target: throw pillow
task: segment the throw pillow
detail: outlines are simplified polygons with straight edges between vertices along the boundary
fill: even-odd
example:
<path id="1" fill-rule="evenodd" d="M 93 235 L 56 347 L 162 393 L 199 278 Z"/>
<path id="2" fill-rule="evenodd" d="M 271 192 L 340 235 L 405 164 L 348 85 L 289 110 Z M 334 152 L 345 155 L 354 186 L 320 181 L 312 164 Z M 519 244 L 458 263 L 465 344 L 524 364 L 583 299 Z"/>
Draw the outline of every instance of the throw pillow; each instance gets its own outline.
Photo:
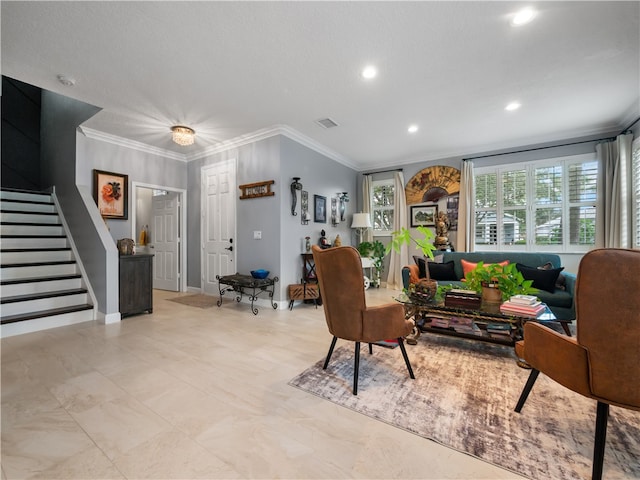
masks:
<path id="1" fill-rule="evenodd" d="M 557 289 L 565 291 L 566 289 L 566 277 L 561 273 L 560 273 L 556 282 L 555 287 Z M 538 269 L 545 270 L 549 270 L 553 269 L 553 264 L 552 266 L 551 262 L 548 262 L 543 265 L 537 267 Z"/>
<path id="2" fill-rule="evenodd" d="M 466 274 L 476 268 L 478 263 L 470 262 L 463 259 L 460 259 L 461 264 L 463 269 L 463 274 L 466 278 Z M 510 262 L 507 260 L 503 261 L 498 264 L 505 267 Z M 489 263 L 483 263 L 486 265 Z"/>
<path id="3" fill-rule="evenodd" d="M 434 255 L 434 256 L 433 260 L 429 259 L 427 259 L 427 261 L 433 263 L 437 263 L 441 264 L 444 263 L 444 254 L 439 254 L 441 255 Z"/>
<path id="4" fill-rule="evenodd" d="M 440 255 L 436 255 L 433 260 L 426 257 L 422 257 L 415 255 L 413 257 L 415 264 L 418 265 L 420 278 L 426 278 L 426 263 L 430 264 L 434 263 L 439 264 L 443 263 L 444 254 Z"/>
<path id="5" fill-rule="evenodd" d="M 545 270 L 534 267 L 531 267 L 518 263 L 516 265 L 517 270 L 521 272 L 525 280 L 533 280 L 533 287 L 553 293 L 555 290 L 555 285 L 560 273 L 565 267 Z"/>
<path id="6" fill-rule="evenodd" d="M 429 272 L 431 279 L 444 281 L 447 280 L 458 280 L 455 274 L 454 265 L 454 261 L 451 261 L 443 263 L 428 262 L 427 265 L 429 269 Z"/>
<path id="7" fill-rule="evenodd" d="M 426 276 L 426 262 L 424 258 L 416 256 L 413 257 L 419 269 L 419 278 L 425 278 Z"/>

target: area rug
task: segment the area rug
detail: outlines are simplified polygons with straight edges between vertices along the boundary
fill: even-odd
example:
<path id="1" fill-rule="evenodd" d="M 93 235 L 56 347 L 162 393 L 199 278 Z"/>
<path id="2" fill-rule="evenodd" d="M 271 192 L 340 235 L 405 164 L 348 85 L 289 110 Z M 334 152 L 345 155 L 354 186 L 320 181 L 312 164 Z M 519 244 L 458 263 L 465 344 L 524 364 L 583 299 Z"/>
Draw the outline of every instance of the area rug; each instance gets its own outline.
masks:
<path id="1" fill-rule="evenodd" d="M 201 308 L 208 308 L 213 307 L 217 303 L 218 297 L 200 294 L 195 294 L 193 295 L 181 296 L 172 298 L 167 300 L 186 305 Z"/>
<path id="2" fill-rule="evenodd" d="M 520 414 L 513 411 L 530 371 L 517 367 L 512 348 L 455 338 L 422 334 L 417 345 L 406 348 L 417 379 L 410 380 L 400 351 L 374 347 L 372 356 L 364 344 L 361 352 L 358 396 L 352 396 L 353 360 L 353 344 L 349 343 L 336 348 L 326 371 L 321 370 L 324 358 L 291 380 L 289 384 L 342 406 L 533 479 L 587 479 L 591 477 L 596 403 L 566 389 L 541 374 Z M 640 413 L 612 406 L 608 425 L 603 477 L 609 479 L 640 479 Z"/>

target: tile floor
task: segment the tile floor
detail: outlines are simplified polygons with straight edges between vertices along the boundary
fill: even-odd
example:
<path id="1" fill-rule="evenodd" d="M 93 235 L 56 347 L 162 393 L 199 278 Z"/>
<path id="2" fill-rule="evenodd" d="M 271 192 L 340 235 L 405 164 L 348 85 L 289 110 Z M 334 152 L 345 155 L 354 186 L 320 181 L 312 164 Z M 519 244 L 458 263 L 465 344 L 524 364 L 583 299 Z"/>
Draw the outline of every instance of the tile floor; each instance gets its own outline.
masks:
<path id="1" fill-rule="evenodd" d="M 137 479 L 300 478 L 495 479 L 522 478 L 509 472 L 316 397 L 286 384 L 292 377 L 325 356 L 331 339 L 326 327 L 322 308 L 297 304 L 293 311 L 260 307 L 259 316 L 251 315 L 248 306 L 226 299 L 223 306 L 206 309 L 185 306 L 166 300 L 180 294 L 154 291 L 154 313 L 130 317 L 115 325 L 83 324 L 3 339 L 1 343 L 2 448 L 1 455 L 2 479 Z M 366 293 L 370 304 L 392 301 L 393 290 L 371 289 Z"/>

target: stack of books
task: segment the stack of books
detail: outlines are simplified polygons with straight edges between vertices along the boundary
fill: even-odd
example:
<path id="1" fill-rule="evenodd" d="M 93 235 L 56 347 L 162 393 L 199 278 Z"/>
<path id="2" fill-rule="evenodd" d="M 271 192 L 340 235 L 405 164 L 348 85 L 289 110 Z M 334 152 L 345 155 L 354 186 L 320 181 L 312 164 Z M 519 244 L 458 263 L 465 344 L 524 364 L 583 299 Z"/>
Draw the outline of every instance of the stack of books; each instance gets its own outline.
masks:
<path id="1" fill-rule="evenodd" d="M 524 295 L 515 295 L 510 298 L 509 301 L 503 303 L 500 308 L 501 313 L 509 315 L 514 315 L 535 318 L 545 310 L 546 306 L 539 301 L 536 296 Z"/>
<path id="2" fill-rule="evenodd" d="M 430 325 L 431 327 L 440 328 L 449 328 L 449 318 L 445 317 L 437 316 L 429 316 L 427 320 L 429 321 L 430 319 Z"/>
<path id="3" fill-rule="evenodd" d="M 507 323 L 490 323 L 486 325 L 486 330 L 490 337 L 499 339 L 508 340 L 512 340 L 512 334 L 513 328 L 511 324 Z"/>
<path id="4" fill-rule="evenodd" d="M 475 324 L 471 318 L 451 317 L 449 321 L 449 326 L 454 329 L 458 333 L 462 333 L 470 335 L 477 335 L 481 336 L 482 332 L 480 328 Z"/>
<path id="5" fill-rule="evenodd" d="M 470 309 L 478 309 L 481 304 L 481 297 L 471 290 L 457 289 L 451 289 L 445 293 L 444 303 L 446 307 L 452 307 Z"/>

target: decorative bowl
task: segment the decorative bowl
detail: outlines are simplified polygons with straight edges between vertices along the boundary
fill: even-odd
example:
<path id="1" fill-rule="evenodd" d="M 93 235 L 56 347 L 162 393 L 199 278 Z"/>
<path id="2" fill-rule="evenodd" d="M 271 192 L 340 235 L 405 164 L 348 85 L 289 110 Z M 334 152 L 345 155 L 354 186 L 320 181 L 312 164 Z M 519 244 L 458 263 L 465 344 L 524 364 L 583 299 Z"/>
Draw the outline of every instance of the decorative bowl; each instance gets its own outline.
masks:
<path id="1" fill-rule="evenodd" d="M 267 270 L 261 269 L 257 269 L 259 270 L 253 270 L 250 272 L 253 278 L 259 279 L 263 279 L 267 278 L 270 272 Z"/>

